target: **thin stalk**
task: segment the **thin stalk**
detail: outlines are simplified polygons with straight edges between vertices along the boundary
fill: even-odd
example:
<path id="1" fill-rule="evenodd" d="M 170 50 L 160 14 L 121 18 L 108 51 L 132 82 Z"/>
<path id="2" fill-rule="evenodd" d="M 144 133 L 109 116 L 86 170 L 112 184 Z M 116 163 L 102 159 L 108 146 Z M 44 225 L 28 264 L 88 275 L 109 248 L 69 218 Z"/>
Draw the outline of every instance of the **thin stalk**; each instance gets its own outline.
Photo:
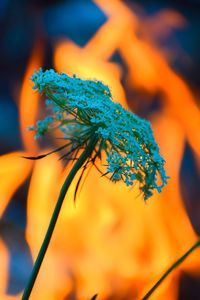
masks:
<path id="1" fill-rule="evenodd" d="M 200 238 L 191 248 L 176 261 L 171 265 L 171 266 L 163 275 L 155 284 L 142 299 L 143 300 L 149 299 L 149 298 L 157 288 L 169 274 L 185 260 L 196 248 L 200 246 Z"/>
<path id="2" fill-rule="evenodd" d="M 64 199 L 69 187 L 73 180 L 78 170 L 81 168 L 93 151 L 97 142 L 97 137 L 94 135 L 89 142 L 85 149 L 80 156 L 72 168 L 65 181 L 62 187 L 56 204 L 49 224 L 46 234 L 40 249 L 31 274 L 27 285 L 22 296 L 22 300 L 28 300 L 32 290 L 40 269 L 42 263 L 49 244 L 56 224 L 59 215 Z"/>

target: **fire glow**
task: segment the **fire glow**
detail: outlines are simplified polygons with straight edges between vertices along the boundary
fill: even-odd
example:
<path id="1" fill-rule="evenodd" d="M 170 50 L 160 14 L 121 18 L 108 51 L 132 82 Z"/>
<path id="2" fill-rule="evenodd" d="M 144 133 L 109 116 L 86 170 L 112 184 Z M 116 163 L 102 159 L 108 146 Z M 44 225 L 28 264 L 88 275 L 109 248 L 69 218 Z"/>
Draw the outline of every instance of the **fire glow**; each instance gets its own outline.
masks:
<path id="1" fill-rule="evenodd" d="M 138 38 L 136 33 L 141 21 L 122 1 L 105 1 L 95 0 L 96 4 L 109 18 L 83 48 L 68 40 L 54 42 L 54 65 L 57 71 L 77 75 L 83 78 L 94 78 L 106 82 L 111 88 L 113 95 L 124 107 L 128 107 L 124 88 L 121 82 L 122 70 L 118 64 L 109 62 L 114 51 L 118 50 L 128 69 L 127 84 L 137 89 L 143 89 L 153 96 L 158 92 L 162 93 L 163 109 L 152 116 L 153 128 L 162 153 L 167 162 L 167 173 L 171 178 L 169 183 L 161 195 L 155 194 L 145 206 L 138 192 L 137 187 L 129 191 L 121 184 L 113 185 L 109 182 L 101 179 L 97 171 L 92 169 L 78 197 L 75 208 L 73 202 L 74 184 L 70 187 L 49 248 L 35 286 L 31 299 L 69 299 L 73 294 L 75 299 L 88 299 L 97 292 L 100 299 L 140 299 L 169 265 L 189 248 L 196 241 L 197 236 L 191 225 L 182 201 L 179 174 L 186 138 L 198 159 L 200 155 L 200 140 L 197 128 L 200 128 L 200 114 L 193 95 L 186 82 L 174 72 L 160 50 L 145 38 Z M 40 147 L 30 134 L 26 131 L 26 127 L 34 122 L 39 114 L 37 96 L 33 91 L 29 79 L 34 70 L 43 64 L 43 48 L 36 42 L 24 78 L 21 90 L 19 105 L 21 133 L 24 146 L 24 153 L 14 152 L 1 157 L 0 190 L 1 196 L 0 211 L 1 217 L 13 194 L 31 173 L 31 178 L 27 198 L 27 218 L 26 237 L 33 260 L 35 260 L 48 224 L 59 191 L 70 165 L 63 171 L 59 157 L 55 154 L 36 162 L 24 160 L 19 156 L 40 154 Z M 199 276 L 200 264 L 200 253 L 197 249 L 185 263 L 172 274 L 167 279 L 151 298 L 154 299 L 178 299 L 179 279 L 182 271 Z M 0 282 L 0 299 L 20 299 L 21 294 L 13 296 L 6 293 L 9 270 L 9 251 L 0 239 L 0 263 L 1 267 Z"/>

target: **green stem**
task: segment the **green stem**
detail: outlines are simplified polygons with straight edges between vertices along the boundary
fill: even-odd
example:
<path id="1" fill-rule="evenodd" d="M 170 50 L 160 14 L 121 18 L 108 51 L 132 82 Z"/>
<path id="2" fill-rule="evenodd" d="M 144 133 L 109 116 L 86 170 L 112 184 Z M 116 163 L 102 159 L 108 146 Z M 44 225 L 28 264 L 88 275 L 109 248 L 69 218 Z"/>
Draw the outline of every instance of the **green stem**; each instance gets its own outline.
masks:
<path id="1" fill-rule="evenodd" d="M 171 265 L 171 266 L 163 275 L 156 283 L 148 292 L 142 299 L 143 300 L 144 300 L 148 299 L 157 288 L 170 273 L 186 259 L 196 248 L 200 246 L 200 238 L 191 248 L 176 261 Z"/>
<path id="2" fill-rule="evenodd" d="M 97 137 L 93 136 L 89 142 L 85 149 L 82 153 L 79 158 L 74 165 L 67 177 L 62 187 L 55 207 L 48 227 L 46 234 L 36 260 L 31 274 L 27 285 L 22 296 L 22 300 L 28 300 L 37 277 L 39 271 L 46 252 L 49 244 L 56 224 L 62 205 L 64 199 L 68 189 L 74 178 L 78 170 L 81 168 L 93 151 L 97 142 Z"/>

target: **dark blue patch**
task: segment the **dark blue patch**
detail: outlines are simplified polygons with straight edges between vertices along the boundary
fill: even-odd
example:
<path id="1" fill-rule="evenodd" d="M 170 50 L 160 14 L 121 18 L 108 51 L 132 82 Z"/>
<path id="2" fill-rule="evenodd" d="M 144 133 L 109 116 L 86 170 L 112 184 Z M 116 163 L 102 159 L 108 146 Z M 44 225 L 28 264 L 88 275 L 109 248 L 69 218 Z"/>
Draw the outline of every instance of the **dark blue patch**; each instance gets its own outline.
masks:
<path id="1" fill-rule="evenodd" d="M 180 172 L 181 186 L 181 190 L 186 208 L 192 224 L 195 230 L 200 234 L 200 223 L 199 219 L 200 203 L 200 180 L 195 160 L 192 150 L 189 145 L 190 144 L 186 144 Z"/>
<path id="2" fill-rule="evenodd" d="M 88 0 L 77 0 L 75 1 L 67 1 L 64 3 L 55 5 L 50 7 L 44 11 L 44 20 L 45 28 L 48 34 L 51 38 L 62 37 L 62 36 L 70 39 L 80 46 L 84 46 L 101 26 L 106 20 L 106 16 L 104 14 L 92 1 Z"/>
<path id="3" fill-rule="evenodd" d="M 31 254 L 28 244 L 25 238 L 26 216 L 26 206 L 27 192 L 29 184 L 29 180 L 27 180 L 26 183 L 19 188 L 12 198 L 3 215 L 0 224 L 0 237 L 4 242 L 8 250 L 9 254 L 9 268 L 8 272 L 9 276 L 7 286 L 7 293 L 13 295 L 17 294 L 22 291 L 25 287 L 28 279 L 30 275 L 33 265 Z"/>

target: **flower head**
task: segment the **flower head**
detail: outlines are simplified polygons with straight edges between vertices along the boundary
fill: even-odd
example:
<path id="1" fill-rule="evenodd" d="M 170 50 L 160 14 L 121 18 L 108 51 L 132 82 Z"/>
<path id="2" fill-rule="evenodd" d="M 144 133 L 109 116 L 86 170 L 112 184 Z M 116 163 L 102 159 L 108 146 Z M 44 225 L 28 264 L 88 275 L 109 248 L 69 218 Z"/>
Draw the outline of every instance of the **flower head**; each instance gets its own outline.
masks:
<path id="1" fill-rule="evenodd" d="M 111 93 L 108 87 L 99 81 L 89 80 L 83 80 L 75 76 L 71 77 L 63 73 L 57 73 L 53 70 L 48 70 L 43 72 L 41 68 L 39 71 L 34 73 L 31 78 L 34 83 L 34 89 L 44 93 L 47 97 L 46 104 L 51 110 L 51 114 L 43 120 L 38 121 L 32 129 L 36 131 L 36 138 L 42 136 L 47 132 L 56 128 L 62 131 L 66 139 L 71 141 L 71 150 L 77 149 L 86 146 L 91 137 L 96 135 L 97 141 L 94 150 L 94 155 L 89 159 L 94 163 L 97 157 L 101 158 L 102 151 L 106 152 L 107 170 L 106 174 L 110 174 L 110 179 L 115 182 L 122 180 L 128 186 L 133 185 L 135 181 L 139 181 L 140 185 L 140 190 L 143 192 L 145 201 L 151 196 L 154 189 L 160 192 L 162 188 L 166 183 L 168 178 L 165 173 L 164 166 L 165 160 L 159 155 L 159 149 L 154 139 L 150 123 L 147 121 L 126 110 L 118 103 L 113 102 Z M 158 181 L 161 182 L 159 186 Z"/>

